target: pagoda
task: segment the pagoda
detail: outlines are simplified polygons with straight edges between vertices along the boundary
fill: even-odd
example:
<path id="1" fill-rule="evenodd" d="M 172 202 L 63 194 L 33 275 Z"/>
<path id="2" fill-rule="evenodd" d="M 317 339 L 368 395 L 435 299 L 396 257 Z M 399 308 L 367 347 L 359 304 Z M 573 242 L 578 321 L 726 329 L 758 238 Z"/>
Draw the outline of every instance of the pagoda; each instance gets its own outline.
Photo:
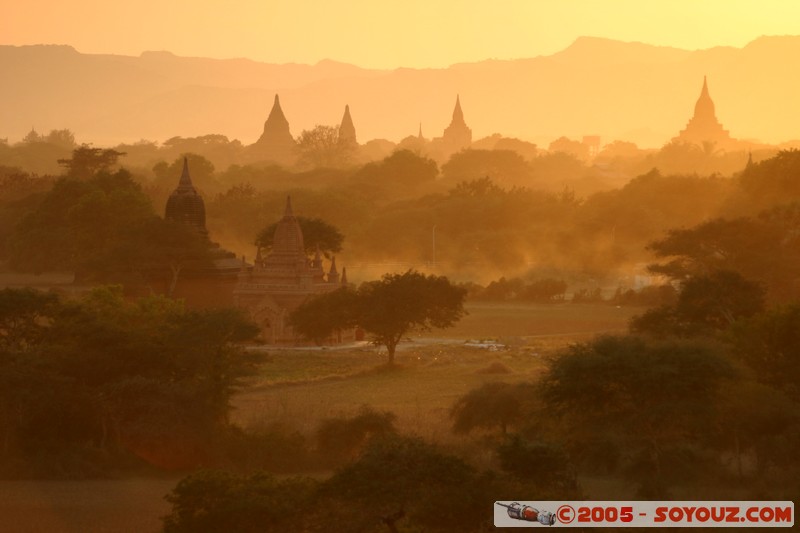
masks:
<path id="1" fill-rule="evenodd" d="M 267 119 L 264 124 L 263 132 L 257 142 L 251 146 L 252 155 L 261 160 L 265 160 L 285 165 L 293 164 L 296 158 L 296 143 L 290 132 L 289 123 L 284 114 L 280 104 L 279 95 L 275 94 L 273 106 Z"/>
<path id="2" fill-rule="evenodd" d="M 715 114 L 715 106 L 709 94 L 706 76 L 704 80 L 700 95 L 695 105 L 694 114 L 686 126 L 673 141 L 695 144 L 702 146 L 710 142 L 711 146 L 726 147 L 736 142 L 730 136 L 729 132 L 722 127 Z"/>
<path id="3" fill-rule="evenodd" d="M 193 184 L 189 170 L 188 159 L 184 158 L 183 169 L 176 188 L 168 198 L 165 209 L 165 219 L 185 225 L 200 236 L 201 244 L 199 248 L 190 246 L 183 249 L 180 243 L 176 243 L 174 252 L 165 254 L 164 262 L 169 264 L 169 268 L 153 269 L 148 275 L 151 288 L 157 287 L 169 296 L 185 300 L 188 305 L 198 307 L 233 305 L 233 289 L 242 268 L 241 263 L 232 252 L 226 250 L 210 240 L 206 224 L 204 200 Z"/>
<path id="4" fill-rule="evenodd" d="M 339 140 L 348 143 L 357 144 L 356 131 L 350 114 L 349 105 L 346 105 L 343 117 L 339 129 Z"/>
<path id="5" fill-rule="evenodd" d="M 294 344 L 299 342 L 288 323 L 289 314 L 307 299 L 321 293 L 332 291 L 347 284 L 345 276 L 339 277 L 334 257 L 327 273 L 323 269 L 322 257 L 318 248 L 312 260 L 307 255 L 302 230 L 292 208 L 291 198 L 287 197 L 284 213 L 275 230 L 272 247 L 264 258 L 258 248 L 254 267 L 250 270 L 242 268 L 234 293 L 236 306 L 245 309 L 262 330 L 262 339 L 271 344 Z M 342 342 L 340 334 L 333 342 Z"/>
<path id="6" fill-rule="evenodd" d="M 446 151 L 450 153 L 453 153 L 469 147 L 472 142 L 472 131 L 466 124 L 460 102 L 460 98 L 457 94 L 457 97 L 450 125 L 444 131 L 442 138 L 442 142 Z"/>

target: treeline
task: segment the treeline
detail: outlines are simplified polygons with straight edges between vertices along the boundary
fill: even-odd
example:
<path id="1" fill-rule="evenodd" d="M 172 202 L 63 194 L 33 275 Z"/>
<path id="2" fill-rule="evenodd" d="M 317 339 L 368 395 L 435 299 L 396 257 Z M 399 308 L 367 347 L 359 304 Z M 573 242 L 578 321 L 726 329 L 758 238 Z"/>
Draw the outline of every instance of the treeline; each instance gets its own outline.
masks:
<path id="1" fill-rule="evenodd" d="M 0 473 L 4 477 L 74 477 L 101 476 L 128 468 L 145 465 L 169 469 L 216 463 L 226 454 L 227 439 L 233 431 L 228 421 L 229 401 L 241 378 L 249 373 L 258 359 L 236 345 L 257 335 L 259 329 L 235 309 L 197 311 L 184 308 L 180 302 L 155 296 L 133 301 L 125 300 L 119 287 L 98 288 L 78 300 L 28 289 L 5 289 L 0 292 Z"/>
<path id="2" fill-rule="evenodd" d="M 401 262 L 418 265 L 434 264 L 451 277 L 485 283 L 500 276 L 511 277 L 545 268 L 564 277 L 577 272 L 598 277 L 648 261 L 645 245 L 672 228 L 689 227 L 717 217 L 734 218 L 758 216 L 759 211 L 798 197 L 791 183 L 796 152 L 786 152 L 746 167 L 744 157 L 734 177 L 686 175 L 667 175 L 654 169 L 628 181 L 628 174 L 613 183 L 626 183 L 619 188 L 581 194 L 575 182 L 566 188 L 558 162 L 570 161 L 589 173 L 581 177 L 598 184 L 604 179 L 598 170 L 563 152 L 545 153 L 528 160 L 513 151 L 480 149 L 459 152 L 441 167 L 419 152 L 401 150 L 376 161 L 344 168 L 297 171 L 276 166 L 230 165 L 222 172 L 205 156 L 189 153 L 189 166 L 195 186 L 205 195 L 209 229 L 213 239 L 241 254 L 250 256 L 258 233 L 280 216 L 286 194 L 292 194 L 298 213 L 334 224 L 346 238 L 342 252 L 347 262 Z M 160 214 L 179 177 L 182 163 L 179 152 L 188 148 L 210 155 L 209 147 L 229 142 L 215 138 L 177 141 L 156 150 L 158 161 L 147 167 L 137 167 L 134 146 L 112 149 L 74 148 L 53 162 L 64 177 L 81 181 L 97 173 L 94 160 L 109 155 L 117 159 L 103 169 L 113 175 L 121 165 L 131 168 L 130 175 Z M 41 177 L 20 166 L 0 167 L 0 218 L 5 222 L 0 231 L 0 259 L 9 259 L 8 242 L 21 218 L 38 208 L 58 176 Z M 2 150 L 22 149 L 15 145 Z"/>

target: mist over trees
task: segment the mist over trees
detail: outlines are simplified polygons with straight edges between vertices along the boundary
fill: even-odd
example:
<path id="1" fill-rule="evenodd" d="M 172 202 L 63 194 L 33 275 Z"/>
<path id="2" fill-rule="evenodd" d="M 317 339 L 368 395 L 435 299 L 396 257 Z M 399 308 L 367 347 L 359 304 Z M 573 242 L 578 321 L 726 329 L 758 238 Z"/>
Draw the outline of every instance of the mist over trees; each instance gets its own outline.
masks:
<path id="1" fill-rule="evenodd" d="M 322 505 L 336 510 L 325 524 L 359 532 L 398 523 L 423 532 L 483 527 L 477 503 L 491 494 L 533 491 L 559 498 L 580 497 L 579 476 L 607 476 L 634 484 L 641 498 L 667 498 L 681 489 L 737 484 L 748 497 L 785 497 L 797 493 L 800 418 L 798 404 L 799 188 L 800 151 L 760 152 L 752 163 L 743 153 L 672 143 L 657 151 L 640 150 L 630 143 L 611 142 L 592 157 L 567 137 L 545 149 L 497 137 L 442 161 L 410 142 L 371 161 L 309 145 L 320 152 L 294 167 L 247 161 L 240 142 L 215 135 L 101 149 L 77 145 L 69 131 L 59 130 L 0 149 L 0 261 L 22 272 L 70 271 L 86 285 L 114 282 L 125 287 L 96 287 L 80 298 L 11 288 L 0 292 L 0 473 L 9 476 L 98 476 L 143 464 L 160 470 L 189 469 L 202 465 L 233 467 L 242 473 L 196 472 L 172 491 L 165 531 L 211 531 L 230 519 L 244 531 L 267 527 L 285 531 L 283 492 L 316 510 L 303 518 L 312 529 Z M 266 250 L 288 193 L 298 207 L 307 248 L 358 263 L 415 264 L 422 268 L 332 292 L 300 306 L 292 318 L 295 328 L 312 341 L 322 343 L 339 329 L 360 326 L 395 359 L 398 344 L 414 328 L 448 327 L 464 315 L 464 299 L 502 304 L 536 303 L 565 309 L 567 301 L 597 306 L 616 290 L 608 304 L 643 306 L 627 333 L 580 340 L 544 359 L 539 374 L 514 374 L 469 391 L 444 408 L 460 446 L 447 447 L 404 435 L 393 413 L 365 408 L 354 417 L 334 414 L 303 435 L 272 427 L 245 430 L 231 422 L 231 400 L 262 358 L 241 346 L 257 336 L 257 327 L 231 309 L 194 310 L 166 297 L 126 298 L 152 269 L 169 269 L 178 276 L 186 258 L 201 259 L 206 245 L 160 216 L 168 192 L 175 187 L 184 155 L 206 203 L 210 233 L 224 245 L 253 254 L 256 245 Z M 318 469 L 330 475 L 324 480 L 276 479 L 260 470 L 292 474 Z M 633 272 L 664 285 L 634 290 Z M 547 464 L 558 480 L 534 477 L 536 464 Z M 56 157 L 54 167 L 25 165 L 28 158 Z M 443 514 L 440 501 L 458 502 Z"/>

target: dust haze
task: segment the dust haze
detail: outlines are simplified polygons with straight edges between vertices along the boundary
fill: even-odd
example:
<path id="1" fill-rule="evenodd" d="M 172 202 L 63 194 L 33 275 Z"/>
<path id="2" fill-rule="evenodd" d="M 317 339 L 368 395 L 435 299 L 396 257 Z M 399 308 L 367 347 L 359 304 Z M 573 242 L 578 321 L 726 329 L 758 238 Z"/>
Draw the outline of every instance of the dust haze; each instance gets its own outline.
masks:
<path id="1" fill-rule="evenodd" d="M 307 65 L 181 57 L 165 51 L 131 56 L 84 54 L 67 45 L 0 46 L 0 261 L 0 491 L 18 495 L 0 506 L 22 531 L 93 531 L 73 492 L 101 517 L 98 531 L 127 522 L 149 531 L 482 531 L 491 526 L 491 504 L 500 497 L 547 500 L 791 500 L 800 493 L 800 464 L 792 451 L 800 444 L 800 350 L 795 333 L 800 324 L 800 131 L 797 126 L 800 75 L 786 63 L 800 52 L 800 36 L 759 37 L 742 48 L 720 47 L 694 51 L 585 37 L 551 56 L 457 64 L 445 69 L 371 69 L 330 61 Z M 130 498 L 141 517 L 121 518 L 118 502 Z M 444 517 L 435 503 L 444 501 L 458 511 Z M 296 513 L 296 506 L 337 511 Z M 33 523 L 19 509 L 39 509 Z M 112 489 L 89 481 L 111 477 Z"/>

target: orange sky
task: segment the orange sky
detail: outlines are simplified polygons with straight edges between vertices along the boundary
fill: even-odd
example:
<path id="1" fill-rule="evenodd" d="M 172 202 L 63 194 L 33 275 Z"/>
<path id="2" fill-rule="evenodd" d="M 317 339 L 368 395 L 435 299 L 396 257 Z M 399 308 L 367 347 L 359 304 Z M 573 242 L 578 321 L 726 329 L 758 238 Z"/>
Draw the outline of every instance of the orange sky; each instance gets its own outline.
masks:
<path id="1" fill-rule="evenodd" d="M 313 63 L 328 58 L 374 68 L 417 67 L 443 67 L 454 63 L 492 58 L 507 59 L 549 54 L 564 48 L 580 35 L 587 35 L 693 49 L 724 45 L 740 46 L 761 35 L 800 34 L 800 2 L 793 0 L 626 0 L 604 1 L 578 0 L 497 0 L 493 1 L 445 0 L 354 0 L 335 2 L 323 0 L 139 0 L 131 3 L 112 0 L 0 0 L 0 44 L 70 44 L 83 53 L 108 53 L 136 55 L 145 50 L 168 50 L 181 56 L 244 57 L 267 62 Z"/>

